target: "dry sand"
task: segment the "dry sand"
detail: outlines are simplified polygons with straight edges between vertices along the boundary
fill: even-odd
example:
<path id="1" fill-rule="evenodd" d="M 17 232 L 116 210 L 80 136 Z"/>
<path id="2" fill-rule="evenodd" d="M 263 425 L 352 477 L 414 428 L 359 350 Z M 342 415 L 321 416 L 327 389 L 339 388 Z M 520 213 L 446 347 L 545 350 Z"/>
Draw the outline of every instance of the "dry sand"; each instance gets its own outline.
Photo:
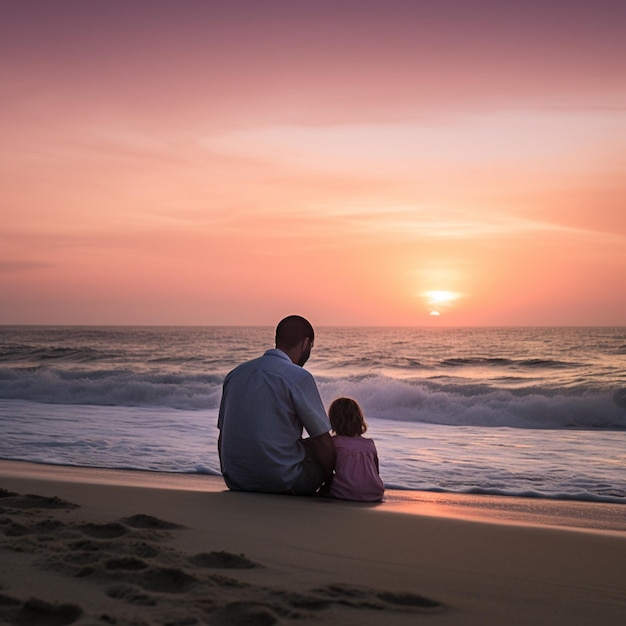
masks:
<path id="1" fill-rule="evenodd" d="M 129 624 L 189 625 L 354 624 L 447 624 L 620 625 L 626 623 L 626 506 L 392 492 L 385 503 L 373 506 L 318 499 L 227 492 L 220 478 L 56 467 L 0 461 L 0 620 L 0 624 L 41 626 Z"/>

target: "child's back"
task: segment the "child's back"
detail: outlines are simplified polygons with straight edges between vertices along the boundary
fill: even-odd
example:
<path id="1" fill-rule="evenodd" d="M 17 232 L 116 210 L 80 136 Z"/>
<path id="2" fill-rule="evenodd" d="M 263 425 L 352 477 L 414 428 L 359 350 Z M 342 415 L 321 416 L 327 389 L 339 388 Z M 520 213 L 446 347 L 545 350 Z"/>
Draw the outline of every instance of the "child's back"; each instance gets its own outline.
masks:
<path id="1" fill-rule="evenodd" d="M 336 455 L 335 475 L 330 487 L 329 495 L 341 499 L 373 502 L 382 500 L 384 492 L 384 485 L 379 475 L 377 451 L 373 440 L 359 435 L 353 436 L 335 435 L 333 439 Z"/>

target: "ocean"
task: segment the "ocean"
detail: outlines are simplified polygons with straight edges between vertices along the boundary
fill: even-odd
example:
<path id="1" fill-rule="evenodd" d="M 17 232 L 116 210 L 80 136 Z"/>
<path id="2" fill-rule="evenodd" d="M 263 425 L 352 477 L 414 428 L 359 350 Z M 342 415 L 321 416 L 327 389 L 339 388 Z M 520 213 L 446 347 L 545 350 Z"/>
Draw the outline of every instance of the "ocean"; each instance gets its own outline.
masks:
<path id="1" fill-rule="evenodd" d="M 381 474 L 387 488 L 462 493 L 474 493 L 626 503 L 626 327 L 379 328 L 317 327 L 315 346 L 306 368 L 314 374 L 325 406 L 341 394 L 355 398 L 363 407 L 369 427 L 366 435 L 376 440 Z M 50 464 L 219 475 L 216 422 L 223 378 L 233 367 L 273 346 L 273 327 L 66 327 L 0 326 L 0 458 Z"/>

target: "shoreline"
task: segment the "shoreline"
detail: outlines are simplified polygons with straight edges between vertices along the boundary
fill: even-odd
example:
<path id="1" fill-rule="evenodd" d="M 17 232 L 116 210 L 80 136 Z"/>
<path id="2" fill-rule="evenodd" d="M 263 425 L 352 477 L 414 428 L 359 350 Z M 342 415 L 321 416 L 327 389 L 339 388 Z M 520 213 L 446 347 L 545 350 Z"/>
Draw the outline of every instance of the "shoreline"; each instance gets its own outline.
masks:
<path id="1" fill-rule="evenodd" d="M 552 526 L 573 530 L 616 533 L 626 535 L 626 507 L 621 504 L 545 498 L 481 494 L 468 494 L 402 489 L 386 489 L 383 502 L 374 504 L 349 502 L 343 504 L 376 510 L 432 517 L 447 517 L 469 521 L 498 524 L 515 524 L 525 526 Z M 0 458 L 0 481 L 4 478 L 29 479 L 90 484 L 100 484 L 216 493 L 228 490 L 221 477 L 210 474 L 189 474 L 173 472 L 159 472 L 134 469 L 113 469 L 4 460 Z M 342 504 L 339 500 L 332 503 Z"/>
<path id="2" fill-rule="evenodd" d="M 488 625 L 621 624 L 626 610 L 626 591 L 623 586 L 626 558 L 626 531 L 571 527 L 567 515 L 560 524 L 549 523 L 536 512 L 502 497 L 451 497 L 447 494 L 390 493 L 386 503 L 367 505 L 313 498 L 229 492 L 219 476 L 157 474 L 117 470 L 100 470 L 0 461 L 0 526 L 0 623 L 18 624 L 173 624 L 186 625 L 305 624 L 309 623 L 407 626 L 417 619 L 442 625 L 467 624 Z M 607 506 L 576 503 L 572 510 L 590 519 Z M 553 522 L 563 512 L 551 511 Z"/>
<path id="3" fill-rule="evenodd" d="M 553 526 L 571 530 L 614 533 L 626 537 L 626 508 L 622 504 L 501 495 L 475 494 L 465 494 L 411 490 L 387 489 L 382 503 L 369 503 L 347 502 L 315 498 L 339 506 L 343 505 L 382 511 L 432 517 L 440 517 L 494 524 L 509 524 L 525 526 L 549 527 Z M 8 478 L 41 481 L 55 481 L 86 484 L 96 484 L 217 493 L 229 492 L 221 477 L 209 474 L 199 474 L 59 465 L 0 459 L 0 481 Z"/>

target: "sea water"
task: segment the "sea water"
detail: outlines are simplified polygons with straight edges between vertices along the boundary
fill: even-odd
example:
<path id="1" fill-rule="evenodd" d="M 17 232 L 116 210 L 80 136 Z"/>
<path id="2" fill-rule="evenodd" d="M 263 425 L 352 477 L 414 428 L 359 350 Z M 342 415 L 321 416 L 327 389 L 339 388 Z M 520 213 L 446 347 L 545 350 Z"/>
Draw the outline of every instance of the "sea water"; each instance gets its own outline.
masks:
<path id="1" fill-rule="evenodd" d="M 379 452 L 382 479 L 389 488 L 530 496 L 626 503 L 626 328 L 349 328 L 318 327 L 312 356 L 306 367 L 313 373 L 326 407 L 337 396 L 349 395 L 360 402 Z M 219 474 L 216 420 L 224 374 L 243 360 L 256 357 L 273 344 L 273 327 L 10 327 L 0 327 L 0 458 L 54 464 L 176 472 Z"/>

